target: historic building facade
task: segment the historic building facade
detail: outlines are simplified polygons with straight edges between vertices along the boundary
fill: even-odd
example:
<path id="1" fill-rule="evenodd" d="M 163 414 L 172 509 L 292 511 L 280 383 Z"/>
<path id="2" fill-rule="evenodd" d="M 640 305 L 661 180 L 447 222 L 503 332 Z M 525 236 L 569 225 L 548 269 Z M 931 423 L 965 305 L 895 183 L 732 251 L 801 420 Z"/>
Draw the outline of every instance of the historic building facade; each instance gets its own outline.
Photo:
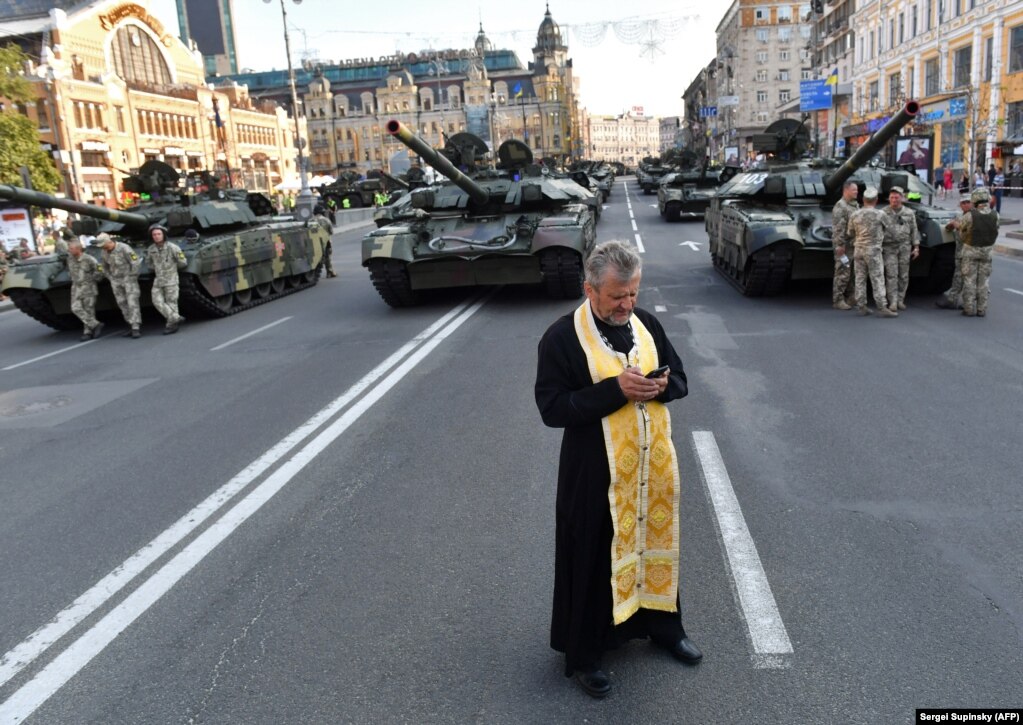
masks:
<path id="1" fill-rule="evenodd" d="M 90 3 L 52 0 L 0 0 L 0 30 L 17 28 L 17 41 L 32 61 L 26 75 L 35 88 L 37 101 L 16 109 L 37 122 L 43 144 L 52 152 L 65 181 L 63 192 L 73 198 L 111 205 L 124 198 L 122 180 L 149 159 L 161 160 L 180 170 L 214 170 L 231 179 L 231 185 L 266 191 L 296 171 L 294 126 L 283 109 L 271 102 L 254 102 L 245 87 L 231 82 L 214 88 L 206 84 L 202 55 L 173 35 L 151 14 L 148 0 L 133 2 L 102 0 Z"/>
<path id="2" fill-rule="evenodd" d="M 635 166 L 646 157 L 657 157 L 660 152 L 660 123 L 658 118 L 645 116 L 640 113 L 630 111 L 616 116 L 600 115 L 589 115 L 588 121 L 591 149 L 590 158 L 599 160 L 618 161 L 629 166 Z"/>
<path id="3" fill-rule="evenodd" d="M 384 124 L 394 118 L 418 132 L 431 146 L 442 147 L 445 137 L 465 130 L 478 135 L 494 149 L 510 137 L 526 141 L 537 157 L 564 161 L 584 154 L 583 113 L 578 104 L 578 82 L 560 29 L 548 10 L 539 27 L 531 61 L 525 68 L 512 50 L 495 49 L 480 26 L 473 48 L 350 59 L 295 70 L 310 139 L 310 172 L 335 175 L 340 169 L 353 168 L 361 172 L 381 168 L 399 171 L 409 162 L 409 151 L 386 135 Z M 269 71 L 236 75 L 235 80 L 245 83 L 254 95 L 290 103 L 290 93 L 286 71 Z"/>
<path id="4" fill-rule="evenodd" d="M 1023 5 L 1012 0 L 900 0 L 883 3 L 877 0 L 863 3 L 851 17 L 856 70 L 852 99 L 853 120 L 841 132 L 851 147 L 861 142 L 910 97 L 919 101 L 923 109 L 909 132 L 930 137 L 934 167 L 940 164 L 959 170 L 1011 162 L 1023 155 Z"/>

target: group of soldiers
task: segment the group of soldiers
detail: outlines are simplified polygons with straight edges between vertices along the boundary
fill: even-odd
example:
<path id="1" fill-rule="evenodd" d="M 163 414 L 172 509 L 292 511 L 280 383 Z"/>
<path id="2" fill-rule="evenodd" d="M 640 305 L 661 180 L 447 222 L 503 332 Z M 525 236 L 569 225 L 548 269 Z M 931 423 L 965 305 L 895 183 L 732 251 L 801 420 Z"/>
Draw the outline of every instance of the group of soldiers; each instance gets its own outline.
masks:
<path id="1" fill-rule="evenodd" d="M 138 277 L 142 260 L 132 247 L 122 242 L 117 242 L 105 232 L 96 237 L 95 243 L 102 249 L 100 262 L 84 252 L 82 240 L 73 237 L 67 244 L 67 265 L 71 279 L 71 310 L 85 325 L 81 341 L 97 338 L 103 329 L 103 324 L 96 319 L 95 310 L 99 281 L 104 278 L 109 281 L 118 307 L 130 328 L 127 336 L 138 339 L 141 335 L 140 291 Z M 167 239 L 167 229 L 158 223 L 149 228 L 151 244 L 144 253 L 145 260 L 154 277 L 151 295 L 153 304 L 166 320 L 165 334 L 174 334 L 185 319 L 178 313 L 179 281 L 178 269 L 186 267 L 187 261 L 180 247 Z M 198 233 L 189 229 L 185 236 L 186 242 L 193 243 L 198 241 Z"/>
<path id="2" fill-rule="evenodd" d="M 863 209 L 857 203 L 858 186 L 854 180 L 843 185 L 842 198 L 834 205 L 832 233 L 835 261 L 833 288 L 833 308 L 841 310 L 857 309 L 860 315 L 868 315 L 867 284 L 869 279 L 878 316 L 886 318 L 897 317 L 900 310 L 904 310 L 911 261 L 919 256 L 920 240 L 915 214 L 904 204 L 905 191 L 897 185 L 890 190 L 888 208 L 877 209 L 878 190 L 868 186 L 863 193 Z M 936 304 L 941 308 L 956 309 L 961 306 L 964 316 L 986 316 L 989 295 L 988 279 L 990 275 L 993 247 L 998 235 L 999 217 L 989 206 L 990 198 L 986 189 L 978 189 L 960 200 L 961 215 L 945 225 L 956 237 L 956 267 L 952 286 Z M 853 248 L 852 261 L 847 254 L 850 243 Z"/>

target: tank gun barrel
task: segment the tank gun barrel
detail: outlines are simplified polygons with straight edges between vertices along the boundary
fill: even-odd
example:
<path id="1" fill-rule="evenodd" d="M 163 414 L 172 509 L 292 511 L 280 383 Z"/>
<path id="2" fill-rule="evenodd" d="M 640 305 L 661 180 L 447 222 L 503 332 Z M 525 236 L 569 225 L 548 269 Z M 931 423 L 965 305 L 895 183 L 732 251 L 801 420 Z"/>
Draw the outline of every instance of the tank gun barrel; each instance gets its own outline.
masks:
<path id="1" fill-rule="evenodd" d="M 386 131 L 415 152 L 428 164 L 454 183 L 458 187 L 467 193 L 473 202 L 481 205 L 486 203 L 489 199 L 489 193 L 485 188 L 477 184 L 459 170 L 445 157 L 433 148 L 398 120 L 392 119 L 386 123 Z"/>
<path id="2" fill-rule="evenodd" d="M 43 208 L 56 208 L 86 216 L 102 219 L 134 227 L 147 228 L 151 223 L 149 219 L 143 215 L 99 206 L 67 199 L 63 199 L 37 191 L 6 185 L 0 185 L 0 199 L 5 199 Z"/>
<path id="3" fill-rule="evenodd" d="M 855 152 L 850 158 L 845 161 L 839 169 L 825 180 L 825 187 L 830 194 L 838 190 L 851 175 L 860 168 L 893 137 L 916 116 L 919 111 L 919 104 L 911 99 L 905 106 Z"/>
<path id="4" fill-rule="evenodd" d="M 409 184 L 403 180 L 385 171 L 381 171 L 381 175 L 389 180 L 393 183 L 405 189 L 409 189 Z"/>

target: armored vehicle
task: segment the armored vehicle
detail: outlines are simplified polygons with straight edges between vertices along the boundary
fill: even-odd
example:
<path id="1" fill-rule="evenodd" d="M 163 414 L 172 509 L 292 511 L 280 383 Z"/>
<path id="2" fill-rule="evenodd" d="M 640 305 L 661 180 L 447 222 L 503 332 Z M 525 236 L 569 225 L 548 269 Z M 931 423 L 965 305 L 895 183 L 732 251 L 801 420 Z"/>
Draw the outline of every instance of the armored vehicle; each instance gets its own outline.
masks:
<path id="1" fill-rule="evenodd" d="M 732 165 L 727 167 L 711 166 L 707 163 L 701 168 L 674 172 L 664 175 L 657 190 L 659 212 L 662 218 L 669 222 L 703 217 L 713 196 L 712 190 L 733 176 L 740 170 Z"/>
<path id="2" fill-rule="evenodd" d="M 448 180 L 428 187 L 415 189 L 407 194 L 409 210 L 387 225 L 369 233 L 362 241 L 362 258 L 375 288 L 386 303 L 395 308 L 417 304 L 423 290 L 489 284 L 543 284 L 550 296 L 575 299 L 582 294 L 583 262 L 595 244 L 595 217 L 584 190 L 569 179 L 552 179 L 540 171 L 528 146 L 517 140 L 504 141 L 498 150 L 498 169 L 483 169 L 477 162 L 488 149 L 480 138 L 463 132 L 449 138 L 443 151 L 437 151 L 395 119 L 386 123 L 387 132 L 401 141 Z"/>
<path id="3" fill-rule="evenodd" d="M 320 186 L 319 190 L 322 197 L 326 200 L 333 199 L 338 208 L 357 208 L 375 205 L 375 196 L 379 191 L 389 195 L 395 191 L 403 188 L 408 189 L 408 184 L 384 172 L 378 171 L 371 178 L 361 179 L 353 172 L 343 172 L 334 183 Z"/>
<path id="4" fill-rule="evenodd" d="M 636 174 L 637 181 L 644 194 L 651 194 L 656 192 L 659 184 L 664 176 L 672 171 L 672 167 L 657 165 L 641 165 Z"/>
<path id="5" fill-rule="evenodd" d="M 704 217 L 714 266 L 747 297 L 780 294 L 790 280 L 829 279 L 833 274 L 831 211 L 847 178 L 858 182 L 860 197 L 867 184 L 879 188 L 879 203 L 886 203 L 889 190 L 896 185 L 925 199 L 933 196 L 933 190 L 914 174 L 864 166 L 920 110 L 916 101 L 908 101 L 905 107 L 843 163 L 799 159 L 809 145 L 809 135 L 802 123 L 794 119 L 778 120 L 753 139 L 755 148 L 769 157 L 765 168 L 736 175 L 717 190 Z M 921 202 L 906 203 L 916 213 L 921 242 L 921 255 L 910 264 L 911 287 L 918 291 L 941 291 L 949 286 L 954 270 L 954 238 L 943 226 L 956 214 Z"/>
<path id="6" fill-rule="evenodd" d="M 320 274 L 325 247 L 330 237 L 329 224 L 317 216 L 307 221 L 274 219 L 270 200 L 258 193 L 211 188 L 200 193 L 186 194 L 178 186 L 178 172 L 160 161 L 150 161 L 142 166 L 138 175 L 125 180 L 125 190 L 148 194 L 153 199 L 129 211 L 114 210 L 0 184 L 0 197 L 44 208 L 59 208 L 87 217 L 72 224 L 73 231 L 84 236 L 104 232 L 137 248 L 140 257 L 150 242 L 148 230 L 153 223 L 167 227 L 170 240 L 182 248 L 188 264 L 180 273 L 180 312 L 187 317 L 223 317 L 315 284 Z M 70 280 L 63 255 L 54 254 L 30 258 L 8 269 L 2 288 L 20 310 L 54 329 L 75 329 L 82 326 L 70 309 Z M 139 275 L 143 306 L 150 305 L 151 271 L 143 264 Z M 97 305 L 98 314 L 117 308 L 108 285 L 102 284 Z M 199 241 L 188 244 L 181 235 L 190 228 L 200 233 Z M 99 247 L 87 247 L 85 251 L 100 260 Z"/>

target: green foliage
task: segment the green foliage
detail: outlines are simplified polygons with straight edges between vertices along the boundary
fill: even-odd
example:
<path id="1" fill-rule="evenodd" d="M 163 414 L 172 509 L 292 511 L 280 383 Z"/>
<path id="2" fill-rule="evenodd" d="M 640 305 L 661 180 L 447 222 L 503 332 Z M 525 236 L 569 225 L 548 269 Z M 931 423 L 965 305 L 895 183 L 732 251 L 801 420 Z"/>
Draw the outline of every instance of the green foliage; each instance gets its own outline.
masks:
<path id="1" fill-rule="evenodd" d="M 37 191 L 50 192 L 56 190 L 61 183 L 61 177 L 55 167 L 52 158 L 41 148 L 38 131 L 29 119 L 15 112 L 0 113 L 0 138 L 4 139 L 0 146 L 0 183 L 18 186 L 23 185 L 20 173 L 21 166 L 28 167 L 33 186 Z"/>
<path id="2" fill-rule="evenodd" d="M 24 63 L 29 59 L 18 46 L 10 43 L 0 49 L 0 96 L 15 102 L 24 103 L 32 99 L 32 93 L 30 84 L 23 76 Z"/>

